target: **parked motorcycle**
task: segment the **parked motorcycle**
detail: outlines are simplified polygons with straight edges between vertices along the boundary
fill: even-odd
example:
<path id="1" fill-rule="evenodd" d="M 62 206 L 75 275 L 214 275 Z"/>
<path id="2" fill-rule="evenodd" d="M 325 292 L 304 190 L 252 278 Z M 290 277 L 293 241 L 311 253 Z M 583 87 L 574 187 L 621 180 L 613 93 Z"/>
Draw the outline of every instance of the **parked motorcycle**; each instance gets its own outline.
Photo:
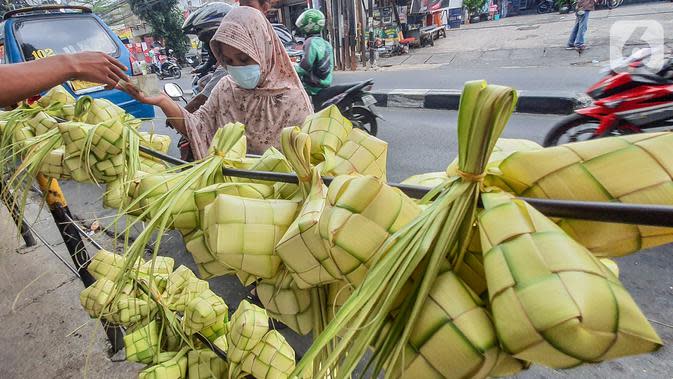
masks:
<path id="1" fill-rule="evenodd" d="M 181 78 L 182 71 L 180 67 L 175 60 L 171 59 L 167 59 L 162 63 L 160 68 L 156 63 L 152 63 L 149 67 L 150 67 L 150 72 L 157 74 L 160 79 L 165 79 L 170 78 L 177 79 Z"/>
<path id="2" fill-rule="evenodd" d="M 372 89 L 374 83 L 372 79 L 360 82 L 340 85 L 335 85 L 324 89 L 312 97 L 312 101 L 316 112 L 332 105 L 336 105 L 344 116 L 352 122 L 354 127 L 361 129 L 373 136 L 376 136 L 378 132 L 378 126 L 377 119 L 383 118 L 377 114 L 373 106 L 377 102 L 373 95 L 366 92 Z"/>
<path id="3" fill-rule="evenodd" d="M 558 6 L 554 0 L 539 0 L 537 4 L 536 11 L 539 14 L 550 13 L 558 10 Z"/>
<path id="4" fill-rule="evenodd" d="M 553 146 L 565 143 L 599 138 L 607 136 L 639 133 L 656 129 L 673 127 L 673 58 L 669 58 L 658 72 L 653 72 L 645 67 L 644 62 L 653 52 L 649 49 L 642 49 L 635 52 L 619 64 L 615 64 L 600 81 L 587 90 L 587 94 L 594 100 L 591 106 L 579 109 L 553 126 L 545 138 L 543 146 Z"/>

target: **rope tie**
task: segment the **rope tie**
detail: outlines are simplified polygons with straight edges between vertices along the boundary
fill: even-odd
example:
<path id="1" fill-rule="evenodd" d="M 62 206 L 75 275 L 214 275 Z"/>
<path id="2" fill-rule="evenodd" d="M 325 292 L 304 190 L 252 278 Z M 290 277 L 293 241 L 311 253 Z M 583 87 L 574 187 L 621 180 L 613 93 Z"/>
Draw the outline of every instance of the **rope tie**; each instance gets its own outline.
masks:
<path id="1" fill-rule="evenodd" d="M 216 150 L 214 153 L 214 155 L 224 158 L 225 158 L 225 152 L 220 151 Z"/>
<path id="2" fill-rule="evenodd" d="M 465 181 L 470 182 L 477 182 L 481 183 L 483 182 L 485 177 L 486 177 L 486 173 L 477 174 L 461 171 L 463 170 L 457 170 L 457 174 Z"/>

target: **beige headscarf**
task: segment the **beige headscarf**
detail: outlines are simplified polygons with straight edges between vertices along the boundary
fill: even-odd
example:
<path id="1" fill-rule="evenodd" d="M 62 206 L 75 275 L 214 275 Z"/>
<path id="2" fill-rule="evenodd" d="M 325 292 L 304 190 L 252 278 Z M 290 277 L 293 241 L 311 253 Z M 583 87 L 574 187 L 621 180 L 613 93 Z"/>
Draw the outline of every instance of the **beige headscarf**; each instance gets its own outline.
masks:
<path id="1" fill-rule="evenodd" d="M 207 102 L 194 115 L 184 111 L 187 131 L 196 159 L 204 157 L 216 130 L 230 122 L 240 122 L 246 125 L 246 132 L 249 153 L 263 153 L 269 146 L 278 146 L 282 128 L 301 124 L 307 116 L 312 113 L 312 105 L 302 85 L 286 52 L 268 20 L 256 9 L 243 6 L 232 9 L 224 18 L 219 28 L 211 41 L 211 48 L 218 61 L 222 63 L 222 44 L 234 47 L 248 55 L 261 66 L 261 77 L 257 88 L 250 90 L 241 88 L 228 76 L 223 77 L 213 90 Z"/>

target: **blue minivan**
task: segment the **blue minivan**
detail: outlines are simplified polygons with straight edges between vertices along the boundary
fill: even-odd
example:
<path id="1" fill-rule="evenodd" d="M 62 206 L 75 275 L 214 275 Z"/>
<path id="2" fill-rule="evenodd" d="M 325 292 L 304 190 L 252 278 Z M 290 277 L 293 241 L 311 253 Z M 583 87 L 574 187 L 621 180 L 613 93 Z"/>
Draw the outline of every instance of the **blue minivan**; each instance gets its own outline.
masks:
<path id="1" fill-rule="evenodd" d="M 13 10 L 6 13 L 0 25 L 0 45 L 4 50 L 4 55 L 1 59 L 3 63 L 16 63 L 34 60 L 58 54 L 70 54 L 85 51 L 98 51 L 106 53 L 117 59 L 129 68 L 128 75 L 132 75 L 131 69 L 130 53 L 119 37 L 114 34 L 106 24 L 87 7 L 75 6 L 50 5 Z M 108 99 L 128 112 L 138 118 L 153 118 L 155 114 L 153 106 L 140 103 L 124 92 L 116 89 L 108 90 L 94 83 L 75 81 L 69 81 L 63 85 L 76 97 L 86 95 L 96 98 Z"/>

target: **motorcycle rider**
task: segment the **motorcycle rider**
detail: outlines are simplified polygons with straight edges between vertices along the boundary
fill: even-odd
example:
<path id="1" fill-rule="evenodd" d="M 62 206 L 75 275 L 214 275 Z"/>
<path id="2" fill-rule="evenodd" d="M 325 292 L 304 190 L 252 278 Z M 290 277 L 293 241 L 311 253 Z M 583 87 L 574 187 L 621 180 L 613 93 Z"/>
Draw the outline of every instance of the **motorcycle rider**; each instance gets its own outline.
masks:
<path id="1" fill-rule="evenodd" d="M 295 68 L 303 84 L 306 91 L 312 98 L 322 90 L 328 87 L 332 84 L 332 73 L 334 66 L 333 49 L 330 43 L 323 39 L 321 35 L 325 25 L 325 17 L 323 13 L 316 9 L 308 9 L 300 15 L 295 24 L 297 28 L 307 36 L 303 44 L 304 58 L 297 64 L 295 64 Z M 319 110 L 319 105 L 314 103 L 315 110 Z"/>

